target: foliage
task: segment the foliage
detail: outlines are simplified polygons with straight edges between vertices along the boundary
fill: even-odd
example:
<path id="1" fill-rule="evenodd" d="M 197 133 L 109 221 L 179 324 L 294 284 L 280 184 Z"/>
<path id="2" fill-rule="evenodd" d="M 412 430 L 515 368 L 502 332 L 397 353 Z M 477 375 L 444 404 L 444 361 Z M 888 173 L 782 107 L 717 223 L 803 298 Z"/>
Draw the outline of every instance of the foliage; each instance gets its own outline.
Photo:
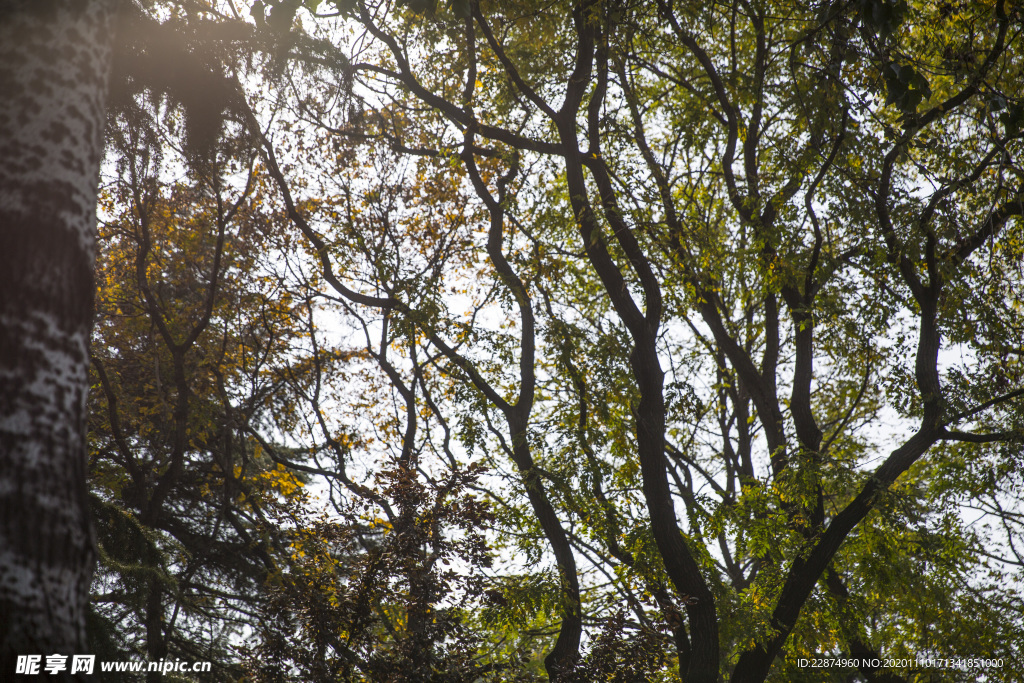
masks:
<path id="1" fill-rule="evenodd" d="M 311 519 L 293 502 L 268 518 L 273 530 L 289 528 L 290 566 L 269 580 L 270 601 L 266 618 L 259 626 L 259 644 L 248 653 L 253 679 L 271 681 L 297 675 L 303 680 L 448 681 L 529 680 L 504 667 L 477 662 L 481 636 L 467 631 L 465 604 L 478 600 L 486 588 L 480 570 L 492 564 L 482 530 L 493 519 L 488 506 L 464 490 L 477 480 L 479 467 L 452 473 L 448 479 L 425 485 L 408 469 L 380 473 L 381 492 L 402 511 L 394 524 L 373 516 L 365 502 L 345 511 L 338 522 L 326 517 Z"/>
<path id="2" fill-rule="evenodd" d="M 174 139 L 173 122 L 121 117 L 112 119 L 108 137 L 117 167 L 102 195 L 96 326 L 93 337 L 93 388 L 89 419 L 92 504 L 101 562 L 94 583 L 92 640 L 109 660 L 142 653 L 151 661 L 174 657 L 215 662 L 214 680 L 240 674 L 231 652 L 273 562 L 273 543 L 257 535 L 264 500 L 292 496 L 300 483 L 292 473 L 274 464 L 259 444 L 259 431 L 288 429 L 295 419 L 295 392 L 302 376 L 289 367 L 302 341 L 303 304 L 281 289 L 265 257 L 283 246 L 279 220 L 261 206 L 266 188 L 251 156 L 238 158 L 238 140 L 224 139 L 217 156 L 177 178 L 169 178 L 175 154 L 152 141 Z M 241 185 L 233 186 L 228 177 L 241 171 Z"/>
<path id="3" fill-rule="evenodd" d="M 273 314 L 249 342 L 231 328 L 195 336 L 194 386 L 165 389 L 194 426 L 180 442 L 216 463 L 214 424 L 248 405 L 246 438 L 234 440 L 322 486 L 325 501 L 267 479 L 270 462 L 252 457 L 247 496 L 224 508 L 253 511 L 242 525 L 268 556 L 248 580 L 262 587 L 245 656 L 250 675 L 263 680 L 788 680 L 915 680 L 913 668 L 804 670 L 799 658 L 978 656 L 1004 660 L 988 679 L 1009 681 L 1023 667 L 1021 581 L 1022 304 L 1021 36 L 1019 10 L 1009 3 L 832 2 L 695 3 L 346 2 L 257 3 L 249 17 L 208 10 L 184 23 L 190 40 L 224 56 L 206 23 L 249 30 L 251 54 L 218 61 L 235 89 L 221 135 L 237 158 L 259 157 L 238 223 L 272 226 L 273 246 L 217 246 L 185 224 L 216 225 L 217 183 L 245 172 L 207 176 L 193 154 L 188 167 L 210 190 L 168 186 L 146 204 L 180 259 L 162 266 L 178 290 L 96 344 L 142 369 L 173 364 L 178 335 L 161 333 L 165 349 L 147 347 L 146 325 L 194 331 L 205 300 L 193 295 L 212 253 L 265 255 L 279 266 Z M 156 446 L 180 427 L 140 370 L 132 426 L 151 477 L 170 463 Z M 273 390 L 248 397 L 254 371 L 235 359 L 246 343 L 299 340 L 261 353 Z M 180 566 L 167 543 L 151 552 L 141 526 L 135 550 L 170 577 Z M 112 269 L 111 291 L 137 300 L 130 268 Z M 225 288 L 224 306 L 243 319 L 261 306 Z M 113 196 L 109 212 L 141 221 L 140 201 Z M 239 292 L 261 282 L 256 260 L 237 266 Z M 124 144 L 115 151 L 124 169 L 140 164 L 139 146 Z M 203 485 L 197 479 L 162 495 L 185 502 Z M 225 466 L 205 486 L 229 487 Z M 138 98 L 136 112 L 171 111 Z"/>

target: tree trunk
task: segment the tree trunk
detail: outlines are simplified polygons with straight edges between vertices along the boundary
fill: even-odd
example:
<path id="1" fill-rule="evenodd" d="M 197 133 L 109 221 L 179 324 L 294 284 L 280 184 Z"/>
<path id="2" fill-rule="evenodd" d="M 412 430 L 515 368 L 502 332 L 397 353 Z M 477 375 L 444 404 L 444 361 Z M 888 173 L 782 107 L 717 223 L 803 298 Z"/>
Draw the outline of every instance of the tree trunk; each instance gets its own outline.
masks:
<path id="1" fill-rule="evenodd" d="M 95 209 L 115 0 L 0 0 L 0 211 L 0 616 L 0 679 L 13 676 L 16 655 L 87 654 L 84 623 L 95 553 L 87 513 L 84 409 L 88 383 L 88 349 L 93 313 L 95 242 Z"/>

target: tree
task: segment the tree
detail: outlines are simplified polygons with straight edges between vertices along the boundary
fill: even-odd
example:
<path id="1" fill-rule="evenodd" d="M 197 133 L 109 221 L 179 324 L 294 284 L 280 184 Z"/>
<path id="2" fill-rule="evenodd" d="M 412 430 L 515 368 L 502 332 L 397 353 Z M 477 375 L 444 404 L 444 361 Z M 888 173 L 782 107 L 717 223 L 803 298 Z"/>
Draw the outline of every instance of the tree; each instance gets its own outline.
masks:
<path id="1" fill-rule="evenodd" d="M 876 1 L 676 3 L 356 2 L 323 3 L 254 3 L 251 17 L 195 16 L 187 28 L 214 47 L 251 34 L 264 52 L 223 64 L 237 76 L 229 118 L 247 129 L 278 195 L 276 208 L 304 240 L 305 252 L 289 254 L 295 291 L 322 303 L 308 325 L 314 379 L 304 393 L 303 447 L 275 460 L 329 482 L 330 517 L 313 519 L 284 505 L 269 523 L 295 550 L 269 584 L 271 615 L 252 646 L 272 661 L 258 676 L 390 681 L 427 674 L 507 680 L 543 673 L 551 680 L 821 681 L 821 671 L 800 668 L 798 657 L 851 655 L 859 664 L 827 671 L 830 680 L 908 681 L 915 667 L 879 668 L 871 660 L 966 654 L 1003 659 L 985 675 L 1008 681 L 1021 666 L 1020 511 L 1012 496 L 1022 477 L 1021 273 L 1022 201 L 1019 11 L 1001 1 L 963 5 Z M 452 575 L 436 567 L 444 556 L 466 563 Z M 492 555 L 459 540 L 487 538 Z"/>
<path id="2" fill-rule="evenodd" d="M 243 130 L 220 121 L 197 149 L 188 109 L 143 79 L 141 93 L 125 88 L 114 102 L 107 133 L 112 169 L 101 194 L 98 316 L 93 338 L 93 399 L 90 404 L 90 486 L 99 540 L 100 566 L 94 583 L 90 641 L 101 659 L 213 659 L 213 680 L 243 675 L 232 651 L 248 626 L 261 636 L 245 662 L 255 676 L 272 680 L 295 670 L 306 680 L 332 680 L 358 672 L 401 679 L 474 680 L 489 670 L 474 661 L 478 638 L 464 629 L 462 610 L 437 605 L 455 589 L 478 595 L 479 581 L 462 582 L 460 572 L 439 568 L 460 561 L 472 566 L 489 563 L 478 527 L 490 520 L 487 506 L 462 493 L 477 471 L 457 472 L 444 481 L 419 482 L 412 468 L 416 458 L 415 429 L 406 430 L 396 471 L 379 471 L 380 493 L 347 479 L 343 453 L 333 466 L 320 463 L 321 448 L 331 456 L 347 436 L 330 430 L 324 395 L 338 385 L 338 365 L 355 366 L 362 355 L 326 346 L 311 321 L 323 305 L 311 298 L 319 284 L 315 276 L 288 277 L 305 266 L 289 256 L 295 242 L 275 207 Z M 333 519 L 320 518 L 296 475 L 325 477 L 388 519 L 369 518 L 358 505 L 336 504 Z M 386 351 L 369 344 L 364 355 L 391 373 Z M 136 18 L 153 35 L 188 39 L 172 26 L 148 26 Z M 323 656 L 327 642 L 334 648 L 344 638 L 344 656 L 334 661 Z M 445 539 L 441 530 L 465 533 L 466 539 Z M 284 446 L 291 438 L 310 447 Z M 327 443 L 314 444 L 319 431 Z"/>
<path id="3" fill-rule="evenodd" d="M 235 131 L 224 131 L 198 156 L 188 157 L 181 109 L 159 98 L 153 112 L 151 92 L 115 107 L 108 129 L 108 145 L 117 164 L 103 186 L 96 325 L 93 335 L 93 388 L 89 414 L 90 489 L 100 553 L 91 617 L 91 640 L 107 659 L 126 659 L 141 653 L 150 661 L 173 659 L 212 660 L 215 679 L 241 675 L 231 649 L 248 614 L 258 611 L 260 588 L 277 567 L 281 539 L 262 522 L 266 500 L 299 495 L 303 483 L 262 451 L 263 433 L 287 433 L 297 413 L 295 391 L 304 384 L 302 368 L 294 368 L 304 335 L 304 303 L 280 287 L 276 266 L 267 259 L 283 248 L 279 217 L 261 208 L 267 187 L 251 152 Z"/>
<path id="4" fill-rule="evenodd" d="M 96 187 L 102 148 L 105 94 L 111 50 L 114 2 L 11 2 L 0 4 L 0 86 L 5 94 L 0 105 L 0 145 L 5 161 L 0 173 L 0 398 L 0 609 L 5 614 L 0 630 L 0 667 L 6 676 L 13 674 L 16 654 L 83 652 L 85 615 L 94 556 L 88 521 L 85 481 L 84 405 L 88 383 L 88 347 L 92 313 Z M 63 46 L 55 59 L 54 45 Z"/>
<path id="5" fill-rule="evenodd" d="M 1020 364 L 1011 340 L 1019 336 L 1020 152 L 1019 37 L 1006 3 L 935 7 L 908 3 L 737 3 L 718 5 L 582 3 L 556 8 L 528 3 L 334 3 L 336 20 L 358 28 L 360 52 L 341 75 L 299 61 L 307 84 L 345 78 L 363 87 L 296 86 L 296 115 L 324 133 L 303 149 L 352 144 L 385 145 L 409 160 L 411 192 L 426 196 L 414 173 L 451 179 L 445 206 L 470 206 L 451 233 L 479 225 L 471 247 L 487 265 L 456 274 L 432 267 L 451 252 L 440 241 L 419 260 L 397 250 L 410 212 L 417 196 L 378 210 L 374 194 L 352 183 L 350 158 L 319 159 L 316 189 L 293 186 L 264 133 L 265 156 L 293 221 L 315 247 L 334 296 L 408 326 L 451 383 L 469 448 L 482 447 L 514 464 L 516 493 L 492 491 L 504 503 L 525 495 L 527 508 L 515 507 L 556 561 L 559 629 L 545 663 L 552 680 L 565 676 L 577 660 L 585 614 L 580 557 L 609 575 L 624 601 L 636 587 L 656 602 L 672 635 L 682 679 L 692 681 L 797 678 L 796 652 L 933 652 L 1000 642 L 1003 654 L 1021 626 L 1021 608 L 981 573 L 985 562 L 962 518 L 941 514 L 933 468 L 945 469 L 968 448 L 1003 472 L 1020 470 Z M 981 641 L 951 637 L 939 646 L 924 635 L 936 614 L 913 598 L 883 606 L 872 587 L 898 585 L 920 576 L 923 591 L 989 611 L 999 624 Z M 509 325 L 495 327 L 480 304 L 466 323 L 439 294 L 474 278 L 478 302 L 493 302 Z M 884 540 L 901 537 L 922 557 L 917 571 L 898 578 L 859 559 L 874 554 L 898 562 Z M 879 435 L 889 410 L 907 434 Z M 960 368 L 940 351 L 959 349 L 972 360 Z M 900 675 L 865 667 L 858 674 L 870 678 Z M 651 618 L 633 598 L 638 623 Z"/>

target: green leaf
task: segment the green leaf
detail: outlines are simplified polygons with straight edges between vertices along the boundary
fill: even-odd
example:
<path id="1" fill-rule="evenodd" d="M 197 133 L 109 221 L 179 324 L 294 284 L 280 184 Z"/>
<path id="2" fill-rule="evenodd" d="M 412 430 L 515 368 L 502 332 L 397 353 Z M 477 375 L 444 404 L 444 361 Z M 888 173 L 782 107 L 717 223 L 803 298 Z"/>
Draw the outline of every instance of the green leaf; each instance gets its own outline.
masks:
<path id="1" fill-rule="evenodd" d="M 921 102 L 928 99 L 931 95 L 931 88 L 926 78 L 912 67 L 892 62 L 882 69 L 882 74 L 886 84 L 887 94 L 886 104 L 894 104 L 903 112 L 907 114 L 915 114 Z"/>

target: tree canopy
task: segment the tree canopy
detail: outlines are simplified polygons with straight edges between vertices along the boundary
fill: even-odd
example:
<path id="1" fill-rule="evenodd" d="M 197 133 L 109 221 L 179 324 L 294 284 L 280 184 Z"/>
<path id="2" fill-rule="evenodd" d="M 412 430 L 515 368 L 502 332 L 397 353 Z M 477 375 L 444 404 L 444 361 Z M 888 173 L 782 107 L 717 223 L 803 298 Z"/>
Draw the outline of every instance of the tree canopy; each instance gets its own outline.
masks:
<path id="1" fill-rule="evenodd" d="M 283 0 L 251 3 L 139 2 L 122 21 L 102 186 L 97 325 L 92 340 L 90 479 L 101 559 L 90 618 L 92 642 L 113 652 L 216 660 L 216 680 L 391 681 L 915 681 L 934 674 L 920 659 L 987 658 L 986 679 L 1012 681 L 1023 666 L 1024 305 L 1024 44 L 1020 7 L 1004 0 L 935 3 L 912 0 L 726 0 L 714 3 L 502 0 Z M 978 668 L 945 668 L 941 680 L 977 680 Z M 845 658 L 847 667 L 809 668 L 813 658 Z"/>

